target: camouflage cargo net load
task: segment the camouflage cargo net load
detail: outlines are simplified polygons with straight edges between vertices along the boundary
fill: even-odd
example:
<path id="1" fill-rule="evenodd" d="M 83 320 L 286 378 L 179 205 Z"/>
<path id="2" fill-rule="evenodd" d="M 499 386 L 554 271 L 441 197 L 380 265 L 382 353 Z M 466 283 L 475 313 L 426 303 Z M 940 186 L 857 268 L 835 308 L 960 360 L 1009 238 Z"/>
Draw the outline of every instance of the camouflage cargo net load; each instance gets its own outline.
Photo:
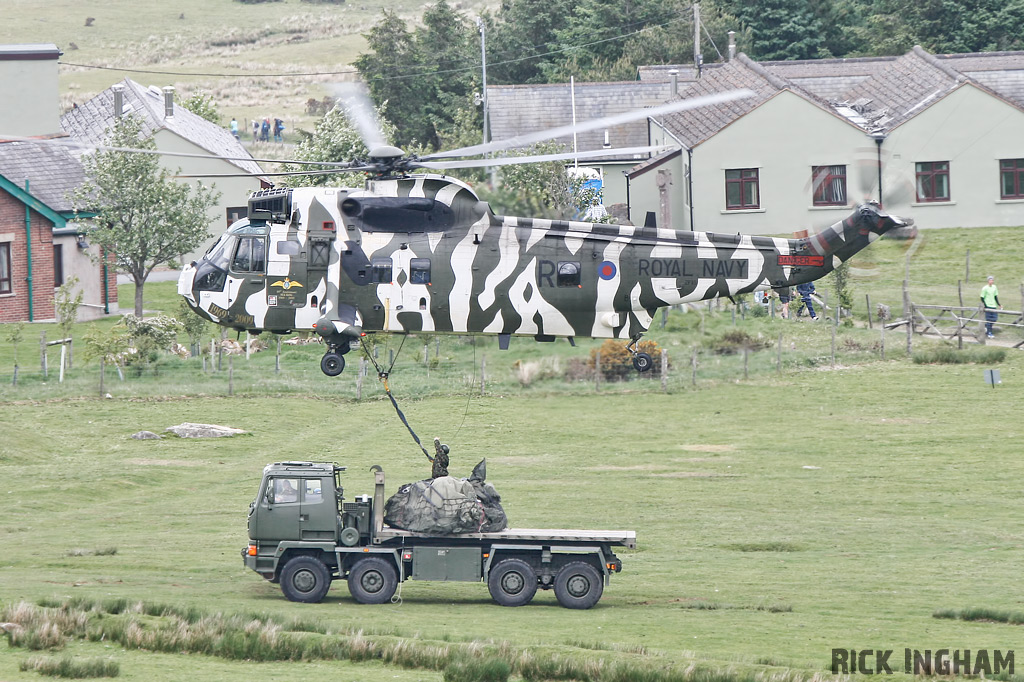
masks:
<path id="1" fill-rule="evenodd" d="M 492 484 L 485 482 L 486 470 L 486 460 L 482 460 L 474 469 L 469 479 L 460 479 L 450 476 L 427 479 L 402 485 L 396 493 L 385 502 L 384 520 L 390 527 L 416 532 L 440 534 L 453 534 L 473 532 L 492 532 L 507 529 L 507 519 L 500 502 L 500 496 Z"/>

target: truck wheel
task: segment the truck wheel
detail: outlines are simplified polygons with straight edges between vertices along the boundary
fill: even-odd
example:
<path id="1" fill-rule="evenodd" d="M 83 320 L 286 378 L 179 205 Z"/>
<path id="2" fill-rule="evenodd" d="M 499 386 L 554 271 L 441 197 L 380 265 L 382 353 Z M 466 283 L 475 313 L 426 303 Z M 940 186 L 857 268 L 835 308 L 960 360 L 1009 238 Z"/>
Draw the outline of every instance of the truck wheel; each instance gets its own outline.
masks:
<path id="1" fill-rule="evenodd" d="M 294 558 L 287 562 L 281 572 L 280 582 L 282 591 L 286 598 L 292 601 L 308 603 L 320 602 L 327 593 L 330 587 L 331 579 L 330 573 L 325 564 L 315 557 L 300 556 Z"/>
<path id="2" fill-rule="evenodd" d="M 537 578 L 534 569 L 526 562 L 519 559 L 510 558 L 499 561 L 490 571 L 488 579 L 488 586 L 491 596 L 499 605 L 512 607 L 525 605 L 531 601 L 537 591 Z"/>
<path id="3" fill-rule="evenodd" d="M 603 578 L 597 569 L 585 562 L 576 561 L 567 564 L 560 569 L 555 578 L 554 585 L 554 592 L 558 601 L 563 607 L 575 609 L 588 609 L 594 606 L 600 599 L 603 593 Z"/>
<path id="4" fill-rule="evenodd" d="M 388 602 L 394 594 L 397 586 L 397 576 L 393 563 L 375 556 L 358 561 L 349 573 L 348 582 L 350 593 L 357 602 L 365 604 L 379 604 Z"/>

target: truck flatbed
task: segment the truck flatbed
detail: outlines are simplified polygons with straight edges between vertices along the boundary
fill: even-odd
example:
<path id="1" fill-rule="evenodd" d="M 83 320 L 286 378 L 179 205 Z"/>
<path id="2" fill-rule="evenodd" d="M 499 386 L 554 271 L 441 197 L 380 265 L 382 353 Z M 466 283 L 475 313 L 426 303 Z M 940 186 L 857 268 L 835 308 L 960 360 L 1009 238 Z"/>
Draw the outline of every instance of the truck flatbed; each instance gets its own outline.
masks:
<path id="1" fill-rule="evenodd" d="M 549 541 L 571 543 L 606 543 L 636 549 L 636 531 L 616 530 L 537 529 L 506 529 L 501 531 L 491 532 L 453 534 L 441 536 L 434 534 L 415 532 L 392 528 L 385 525 L 375 533 L 375 538 L 383 542 L 390 539 L 412 537 L 438 539 L 471 539 L 469 540 L 542 542 Z"/>

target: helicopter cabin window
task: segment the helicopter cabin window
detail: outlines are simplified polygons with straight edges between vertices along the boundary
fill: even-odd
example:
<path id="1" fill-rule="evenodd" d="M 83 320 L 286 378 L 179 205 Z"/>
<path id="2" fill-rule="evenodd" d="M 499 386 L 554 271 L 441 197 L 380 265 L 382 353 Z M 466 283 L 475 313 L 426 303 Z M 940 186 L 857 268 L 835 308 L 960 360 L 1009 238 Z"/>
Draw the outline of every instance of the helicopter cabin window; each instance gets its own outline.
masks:
<path id="1" fill-rule="evenodd" d="M 298 255 L 300 252 L 300 244 L 296 241 L 281 241 L 277 243 L 276 251 L 278 255 Z"/>
<path id="2" fill-rule="evenodd" d="M 733 210 L 756 209 L 760 207 L 759 200 L 759 171 L 756 167 L 751 169 L 730 169 L 725 171 L 726 193 L 726 210 Z"/>
<path id="3" fill-rule="evenodd" d="M 236 272 L 265 272 L 265 240 L 261 237 L 240 237 L 231 264 L 231 269 Z"/>
<path id="4" fill-rule="evenodd" d="M 430 284 L 430 260 L 426 258 L 414 258 L 410 260 L 410 284 Z"/>
<path id="5" fill-rule="evenodd" d="M 922 203 L 933 202 L 950 202 L 950 190 L 949 161 L 941 162 L 916 162 L 916 179 L 917 201 Z"/>
<path id="6" fill-rule="evenodd" d="M 580 267 L 580 262 L 563 261 L 558 263 L 557 276 L 557 287 L 579 287 L 581 282 Z"/>
<path id="7" fill-rule="evenodd" d="M 377 258 L 372 260 L 372 283 L 392 283 L 392 260 L 389 258 Z"/>
<path id="8" fill-rule="evenodd" d="M 845 206 L 847 202 L 846 181 L 846 165 L 835 165 L 833 166 L 812 166 L 813 206 Z"/>
<path id="9" fill-rule="evenodd" d="M 1001 199 L 1024 199 L 1024 159 L 1001 159 L 1000 164 Z"/>

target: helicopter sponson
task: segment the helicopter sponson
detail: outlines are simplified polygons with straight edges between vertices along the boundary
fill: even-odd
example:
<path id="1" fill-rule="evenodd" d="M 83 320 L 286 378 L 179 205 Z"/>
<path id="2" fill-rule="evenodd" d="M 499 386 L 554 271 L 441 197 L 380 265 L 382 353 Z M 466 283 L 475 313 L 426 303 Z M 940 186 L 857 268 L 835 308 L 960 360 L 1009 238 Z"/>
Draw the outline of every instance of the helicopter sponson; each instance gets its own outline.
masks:
<path id="1" fill-rule="evenodd" d="M 824 276 L 891 228 L 909 225 L 912 221 L 885 214 L 876 204 L 861 204 L 845 219 L 809 237 L 792 239 L 495 215 L 464 183 L 444 176 L 420 175 L 368 180 L 365 188 L 306 188 L 265 190 L 250 197 L 247 218 L 234 223 L 202 259 L 183 269 L 177 290 L 197 313 L 219 324 L 252 332 L 316 331 L 329 347 L 321 367 L 329 374 L 340 373 L 349 342 L 368 332 L 496 334 L 505 348 L 511 335 L 529 335 L 543 341 L 579 337 L 637 339 L 649 326 L 657 308 L 765 289 L 787 287 Z"/>

